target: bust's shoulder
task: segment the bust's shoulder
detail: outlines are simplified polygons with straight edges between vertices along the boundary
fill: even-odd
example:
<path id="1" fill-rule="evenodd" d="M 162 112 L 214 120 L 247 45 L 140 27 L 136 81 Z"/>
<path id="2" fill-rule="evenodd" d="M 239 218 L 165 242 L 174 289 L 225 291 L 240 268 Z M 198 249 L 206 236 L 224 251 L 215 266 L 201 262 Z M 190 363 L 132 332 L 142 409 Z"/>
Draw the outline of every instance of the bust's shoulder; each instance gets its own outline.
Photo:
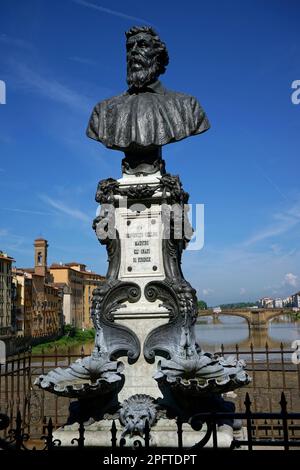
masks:
<path id="1" fill-rule="evenodd" d="M 165 88 L 165 93 L 168 94 L 176 96 L 183 99 L 195 99 L 192 95 L 182 92 Z"/>
<path id="2" fill-rule="evenodd" d="M 173 90 L 167 89 L 165 87 L 165 94 L 171 98 L 172 98 L 179 101 L 188 103 L 191 105 L 199 105 L 197 98 L 189 94 Z"/>
<path id="3" fill-rule="evenodd" d="M 118 103 L 123 101 L 124 99 L 128 94 L 128 92 L 126 91 L 122 93 L 121 94 L 110 97 L 100 101 L 94 106 L 94 111 L 98 111 L 104 108 L 106 108 L 114 105 Z"/>

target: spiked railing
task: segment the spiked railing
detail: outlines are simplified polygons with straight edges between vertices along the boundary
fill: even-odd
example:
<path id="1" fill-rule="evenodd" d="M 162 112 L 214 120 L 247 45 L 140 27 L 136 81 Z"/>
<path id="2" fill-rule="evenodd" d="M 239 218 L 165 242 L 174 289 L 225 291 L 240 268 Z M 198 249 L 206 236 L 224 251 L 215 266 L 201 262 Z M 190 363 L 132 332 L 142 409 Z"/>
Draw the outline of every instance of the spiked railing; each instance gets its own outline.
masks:
<path id="1" fill-rule="evenodd" d="M 291 428 L 294 429 L 294 422 L 300 419 L 300 413 L 288 412 L 287 407 L 287 401 L 283 391 L 279 402 L 280 411 L 275 413 L 259 412 L 252 412 L 251 408 L 252 404 L 248 393 L 246 393 L 244 404 L 245 412 L 206 412 L 195 414 L 189 422 L 194 431 L 201 431 L 201 440 L 192 447 L 193 451 L 200 452 L 208 448 L 219 449 L 218 434 L 218 428 L 223 421 L 234 420 L 243 420 L 246 435 L 245 439 L 233 439 L 229 449 L 241 448 L 251 451 L 258 447 L 271 448 L 275 446 L 288 451 L 291 447 L 300 449 L 300 439 L 296 438 Z M 0 438 L 0 449 L 15 451 L 25 451 L 36 450 L 36 446 L 30 446 L 30 439 L 28 433 L 24 433 L 20 411 L 18 411 L 14 427 L 7 432 L 7 438 Z M 148 450 L 151 446 L 151 436 L 149 422 L 145 423 L 144 435 L 130 439 L 123 435 L 118 442 L 118 432 L 115 420 L 113 420 L 111 428 L 111 449 L 121 448 L 129 445 L 136 448 L 143 447 Z M 267 439 L 258 437 L 255 432 L 257 428 L 255 421 L 273 420 L 277 422 L 278 438 L 271 437 Z M 61 442 L 54 437 L 51 417 L 45 427 L 45 433 L 41 438 L 45 445 L 37 447 L 41 450 L 53 451 L 61 446 Z M 78 437 L 72 439 L 71 445 L 77 444 L 77 448 L 81 450 L 87 450 L 91 447 L 85 444 L 86 427 L 81 419 L 78 430 Z M 182 422 L 178 417 L 177 422 L 177 448 L 183 448 L 184 434 Z M 0 430 L 7 429 L 10 423 L 8 416 L 0 413 Z M 204 431 L 204 424 L 207 424 Z M 210 440 L 211 444 L 207 446 Z"/>

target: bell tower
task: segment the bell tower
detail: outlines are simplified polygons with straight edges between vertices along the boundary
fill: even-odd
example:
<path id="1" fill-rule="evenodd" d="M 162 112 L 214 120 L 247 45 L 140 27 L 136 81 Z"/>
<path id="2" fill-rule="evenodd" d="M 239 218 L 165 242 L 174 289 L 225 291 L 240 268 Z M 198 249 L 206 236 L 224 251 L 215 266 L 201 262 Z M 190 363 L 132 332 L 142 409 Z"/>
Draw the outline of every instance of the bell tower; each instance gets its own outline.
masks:
<path id="1" fill-rule="evenodd" d="M 47 252 L 48 244 L 47 240 L 41 238 L 34 240 L 35 258 L 34 269 L 36 274 L 46 276 L 47 272 Z"/>

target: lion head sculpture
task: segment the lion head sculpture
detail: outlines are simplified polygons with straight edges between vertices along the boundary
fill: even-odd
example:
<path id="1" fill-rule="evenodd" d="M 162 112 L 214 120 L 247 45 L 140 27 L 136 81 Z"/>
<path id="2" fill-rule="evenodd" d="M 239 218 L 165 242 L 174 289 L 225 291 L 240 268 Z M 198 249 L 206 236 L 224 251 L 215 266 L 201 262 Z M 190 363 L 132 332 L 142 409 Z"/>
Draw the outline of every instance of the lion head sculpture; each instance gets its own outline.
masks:
<path id="1" fill-rule="evenodd" d="M 157 417 L 157 409 L 154 398 L 144 394 L 137 394 L 130 397 L 124 401 L 119 412 L 119 418 L 121 423 L 124 427 L 124 430 L 122 434 L 122 437 L 128 434 L 132 437 L 134 435 L 144 436 L 146 422 L 147 420 L 150 428 L 156 423 Z"/>

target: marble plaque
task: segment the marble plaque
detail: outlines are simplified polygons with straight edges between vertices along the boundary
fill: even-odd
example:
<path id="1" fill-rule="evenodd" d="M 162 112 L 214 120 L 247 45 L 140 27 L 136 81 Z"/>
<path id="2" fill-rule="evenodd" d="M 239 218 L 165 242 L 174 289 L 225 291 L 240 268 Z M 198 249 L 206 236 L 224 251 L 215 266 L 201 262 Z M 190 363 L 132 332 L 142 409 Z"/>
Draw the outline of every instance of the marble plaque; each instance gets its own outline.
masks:
<path id="1" fill-rule="evenodd" d="M 133 216 L 128 214 L 122 217 L 121 244 L 122 256 L 121 277 L 137 277 L 141 276 L 154 277 L 162 275 L 162 239 L 161 235 L 162 227 L 160 213 L 156 213 L 145 211 L 145 213 L 138 214 Z"/>

